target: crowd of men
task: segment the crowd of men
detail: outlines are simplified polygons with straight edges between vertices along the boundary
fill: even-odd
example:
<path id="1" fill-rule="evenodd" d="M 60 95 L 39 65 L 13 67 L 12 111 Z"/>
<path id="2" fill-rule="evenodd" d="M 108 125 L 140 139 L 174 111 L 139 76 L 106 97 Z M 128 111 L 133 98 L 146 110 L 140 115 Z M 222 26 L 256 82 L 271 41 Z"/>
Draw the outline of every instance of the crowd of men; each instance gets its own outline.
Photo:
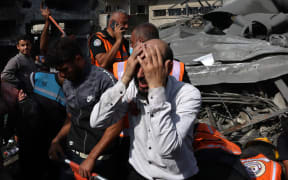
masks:
<path id="1" fill-rule="evenodd" d="M 202 124 L 196 123 L 197 115 L 201 106 L 201 95 L 198 89 L 191 84 L 183 63 L 173 57 L 173 52 L 167 43 L 159 39 L 158 29 L 152 24 L 148 23 L 140 24 L 132 30 L 130 46 L 123 34 L 128 31 L 129 17 L 124 11 L 118 11 L 111 14 L 107 28 L 100 32 L 92 32 L 87 42 L 91 56 L 86 58 L 76 38 L 72 36 L 61 37 L 56 41 L 49 41 L 48 33 L 50 9 L 43 9 L 42 14 L 45 20 L 45 24 L 41 37 L 40 48 L 44 61 L 38 62 L 41 66 L 37 67 L 31 56 L 31 41 L 28 36 L 20 36 L 17 40 L 18 54 L 9 60 L 1 74 L 0 116 L 7 114 L 13 118 L 20 150 L 19 159 L 21 170 L 21 178 L 36 179 L 75 179 L 75 173 L 85 178 L 91 177 L 95 172 L 108 179 L 125 179 L 129 180 L 156 179 L 178 180 L 183 179 L 251 179 L 240 159 L 241 149 L 235 144 L 222 137 L 217 130 Z M 67 159 L 80 165 L 76 172 L 62 162 Z M 50 72 L 50 68 L 55 68 L 57 72 Z M 276 178 L 282 172 L 277 170 Z"/>

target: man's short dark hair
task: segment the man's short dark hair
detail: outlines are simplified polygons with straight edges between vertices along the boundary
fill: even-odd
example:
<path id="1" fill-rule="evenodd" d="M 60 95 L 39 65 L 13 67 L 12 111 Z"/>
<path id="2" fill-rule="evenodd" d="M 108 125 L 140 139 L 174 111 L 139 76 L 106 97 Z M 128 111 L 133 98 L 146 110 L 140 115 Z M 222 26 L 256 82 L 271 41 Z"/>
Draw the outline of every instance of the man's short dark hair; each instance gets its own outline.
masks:
<path id="1" fill-rule="evenodd" d="M 63 63 L 68 63 L 74 61 L 74 60 L 77 54 L 78 55 L 82 56 L 82 53 L 80 48 L 76 40 L 68 37 L 65 37 L 61 38 L 54 43 L 49 46 L 47 53 L 47 57 L 46 59 L 49 66 L 51 66 L 55 67 L 61 65 L 65 64 Z"/>
<path id="2" fill-rule="evenodd" d="M 19 41 L 23 40 L 32 42 L 32 38 L 28 35 L 19 35 L 16 40 L 17 41 L 16 44 L 19 44 Z"/>
<path id="3" fill-rule="evenodd" d="M 143 41 L 147 41 L 153 39 L 159 39 L 159 32 L 156 26 L 150 23 L 144 23 L 137 25 L 133 30 L 134 34 L 136 39 L 142 39 Z"/>
<path id="4" fill-rule="evenodd" d="M 165 60 L 169 60 L 173 61 L 174 57 L 172 49 L 171 49 L 169 45 L 166 50 L 165 54 L 163 58 Z"/>

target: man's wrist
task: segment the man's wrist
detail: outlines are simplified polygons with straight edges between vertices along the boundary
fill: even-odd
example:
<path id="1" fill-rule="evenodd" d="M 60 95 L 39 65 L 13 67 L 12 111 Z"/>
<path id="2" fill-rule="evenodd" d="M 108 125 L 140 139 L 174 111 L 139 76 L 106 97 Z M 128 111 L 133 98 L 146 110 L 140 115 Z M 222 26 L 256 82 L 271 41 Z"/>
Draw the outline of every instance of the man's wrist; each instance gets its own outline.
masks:
<path id="1" fill-rule="evenodd" d="M 116 37 L 116 43 L 117 43 L 121 44 L 123 39 L 123 36 L 119 37 Z"/>
<path id="2" fill-rule="evenodd" d="M 94 155 L 91 151 L 89 155 L 88 155 L 86 159 L 92 159 L 90 160 L 95 161 L 98 157 L 99 156 L 97 152 L 97 154 L 94 153 Z"/>
<path id="3" fill-rule="evenodd" d="M 123 76 L 121 79 L 122 83 L 127 87 L 128 87 L 129 83 L 130 82 L 132 78 L 127 75 L 125 75 L 125 72 Z"/>
<path id="4" fill-rule="evenodd" d="M 155 88 L 164 87 L 164 84 L 162 83 L 150 83 L 149 86 L 150 89 Z"/>

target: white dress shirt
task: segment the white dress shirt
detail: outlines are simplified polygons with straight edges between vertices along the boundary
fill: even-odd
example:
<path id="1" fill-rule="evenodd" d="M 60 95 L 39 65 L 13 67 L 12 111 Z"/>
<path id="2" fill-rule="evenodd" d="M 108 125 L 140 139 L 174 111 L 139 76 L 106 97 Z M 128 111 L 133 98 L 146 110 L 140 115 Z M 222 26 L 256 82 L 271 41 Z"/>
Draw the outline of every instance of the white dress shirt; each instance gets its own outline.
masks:
<path id="1" fill-rule="evenodd" d="M 147 99 L 140 96 L 134 81 L 131 81 L 127 90 L 122 81 L 119 81 L 102 95 L 99 102 L 94 107 L 90 119 L 90 125 L 93 127 L 104 128 L 116 122 L 128 112 L 129 122 L 130 147 L 129 158 L 129 162 L 139 174 L 148 179 L 161 179 L 176 180 L 185 179 L 195 175 L 198 171 L 196 160 L 194 156 L 192 144 L 193 138 L 193 125 L 201 105 L 201 96 L 199 90 L 190 84 L 186 84 L 178 81 L 173 77 L 169 75 L 166 87 L 153 88 L 149 90 Z"/>

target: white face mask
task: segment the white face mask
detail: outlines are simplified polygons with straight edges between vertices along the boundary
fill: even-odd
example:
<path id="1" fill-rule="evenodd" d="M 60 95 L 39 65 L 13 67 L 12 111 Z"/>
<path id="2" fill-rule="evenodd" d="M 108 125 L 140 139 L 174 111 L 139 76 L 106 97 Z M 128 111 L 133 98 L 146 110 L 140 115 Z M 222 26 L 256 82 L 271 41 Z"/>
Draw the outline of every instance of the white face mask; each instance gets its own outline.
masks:
<path id="1" fill-rule="evenodd" d="M 133 48 L 131 46 L 129 49 L 130 56 L 132 54 L 133 50 Z"/>

